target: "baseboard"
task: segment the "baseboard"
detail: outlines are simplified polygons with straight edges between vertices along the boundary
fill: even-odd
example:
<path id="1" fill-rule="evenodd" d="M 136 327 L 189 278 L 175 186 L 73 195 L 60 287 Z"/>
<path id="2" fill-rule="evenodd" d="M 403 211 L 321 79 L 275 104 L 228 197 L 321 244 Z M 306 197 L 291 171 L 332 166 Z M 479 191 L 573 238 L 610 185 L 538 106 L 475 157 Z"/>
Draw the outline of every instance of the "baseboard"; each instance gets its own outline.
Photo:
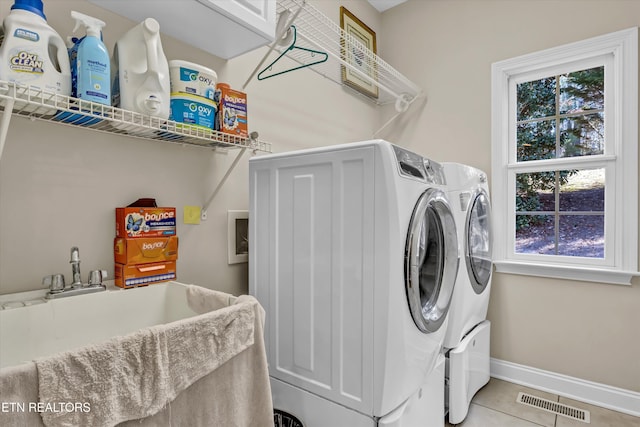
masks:
<path id="1" fill-rule="evenodd" d="M 640 393 L 585 380 L 510 362 L 498 359 L 491 358 L 490 365 L 491 377 L 519 384 L 598 406 L 635 416 L 640 417 Z"/>

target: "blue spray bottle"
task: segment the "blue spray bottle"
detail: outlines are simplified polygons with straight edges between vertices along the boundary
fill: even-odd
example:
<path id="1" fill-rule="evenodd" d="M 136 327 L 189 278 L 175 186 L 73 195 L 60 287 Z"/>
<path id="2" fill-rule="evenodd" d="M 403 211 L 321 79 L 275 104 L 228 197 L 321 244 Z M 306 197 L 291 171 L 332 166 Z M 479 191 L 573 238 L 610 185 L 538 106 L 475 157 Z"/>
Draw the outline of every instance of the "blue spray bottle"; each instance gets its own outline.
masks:
<path id="1" fill-rule="evenodd" d="M 77 82 L 77 97 L 81 99 L 107 105 L 111 105 L 111 78 L 110 61 L 108 51 L 102 41 L 101 30 L 105 25 L 103 21 L 83 14 L 76 11 L 71 11 L 71 16 L 76 22 L 74 33 L 81 25 L 85 27 L 86 35 L 78 41 L 76 62 Z"/>

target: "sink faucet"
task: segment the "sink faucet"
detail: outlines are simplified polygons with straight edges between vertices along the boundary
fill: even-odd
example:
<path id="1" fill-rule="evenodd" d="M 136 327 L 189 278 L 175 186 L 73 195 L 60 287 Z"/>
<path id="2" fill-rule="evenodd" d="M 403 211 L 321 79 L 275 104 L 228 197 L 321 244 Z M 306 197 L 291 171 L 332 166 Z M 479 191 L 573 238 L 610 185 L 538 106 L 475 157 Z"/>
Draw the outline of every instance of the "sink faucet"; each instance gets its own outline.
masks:
<path id="1" fill-rule="evenodd" d="M 81 278 L 80 267 L 79 248 L 75 246 L 71 248 L 70 262 L 72 269 L 72 279 L 71 288 L 82 287 L 82 282 Z"/>
<path id="2" fill-rule="evenodd" d="M 102 282 L 107 276 L 106 270 L 94 270 L 90 272 L 89 279 L 87 284 L 83 284 L 81 279 L 79 251 L 78 247 L 75 246 L 71 248 L 70 259 L 70 263 L 72 267 L 72 282 L 69 287 L 65 286 L 64 275 L 60 274 L 51 275 L 43 277 L 43 285 L 47 285 L 50 289 L 46 296 L 47 299 L 51 299 L 83 294 L 98 292 L 106 290 L 106 286 Z"/>

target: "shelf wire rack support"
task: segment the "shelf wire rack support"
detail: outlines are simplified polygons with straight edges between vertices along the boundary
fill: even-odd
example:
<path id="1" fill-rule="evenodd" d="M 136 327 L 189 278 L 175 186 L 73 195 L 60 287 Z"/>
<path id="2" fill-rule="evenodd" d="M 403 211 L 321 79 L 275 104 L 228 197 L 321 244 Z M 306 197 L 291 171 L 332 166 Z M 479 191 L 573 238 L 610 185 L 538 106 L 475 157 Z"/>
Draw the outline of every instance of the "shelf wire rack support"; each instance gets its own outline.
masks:
<path id="1" fill-rule="evenodd" d="M 0 121 L 0 160 L 2 157 L 2 155 L 6 141 L 6 137 L 11 119 L 11 112 L 14 108 L 15 100 L 13 99 L 7 99 L 5 105 L 5 110 Z"/>
<path id="2" fill-rule="evenodd" d="M 247 148 L 246 147 L 241 149 L 227 170 L 225 174 L 221 179 L 209 198 L 203 205 L 202 210 L 202 215 L 205 216 L 210 206 L 221 189 L 239 162 L 245 152 Z"/>

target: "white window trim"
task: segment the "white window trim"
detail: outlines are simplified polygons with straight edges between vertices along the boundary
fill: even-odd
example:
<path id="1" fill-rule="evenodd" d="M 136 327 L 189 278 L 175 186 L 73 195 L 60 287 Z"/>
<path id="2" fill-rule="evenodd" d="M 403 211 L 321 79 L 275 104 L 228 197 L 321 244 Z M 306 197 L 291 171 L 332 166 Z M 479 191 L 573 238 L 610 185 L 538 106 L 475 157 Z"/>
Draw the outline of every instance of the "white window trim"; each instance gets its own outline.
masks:
<path id="1" fill-rule="evenodd" d="M 633 276 L 640 275 L 637 270 L 638 260 L 638 48 L 638 28 L 634 27 L 602 36 L 498 62 L 492 65 L 492 196 L 494 228 L 494 263 L 498 272 L 616 284 L 630 284 Z M 615 162 L 615 170 L 612 187 L 616 193 L 607 195 L 607 203 L 614 197 L 615 209 L 615 247 L 606 264 L 582 266 L 557 262 L 561 257 L 550 262 L 543 256 L 535 256 L 531 259 L 515 256 L 513 238 L 507 225 L 514 222 L 509 218 L 513 215 L 509 183 L 510 145 L 509 89 L 511 80 L 523 75 L 562 66 L 575 61 L 583 61 L 608 55 L 613 57 L 612 66 L 615 94 L 613 129 L 607 129 L 607 136 L 614 134 L 615 146 L 605 148 L 605 154 L 594 159 L 585 159 L 585 162 L 596 162 L 600 165 Z M 535 166 L 534 162 L 527 162 L 527 166 Z M 611 181 L 607 175 L 607 187 Z"/>

